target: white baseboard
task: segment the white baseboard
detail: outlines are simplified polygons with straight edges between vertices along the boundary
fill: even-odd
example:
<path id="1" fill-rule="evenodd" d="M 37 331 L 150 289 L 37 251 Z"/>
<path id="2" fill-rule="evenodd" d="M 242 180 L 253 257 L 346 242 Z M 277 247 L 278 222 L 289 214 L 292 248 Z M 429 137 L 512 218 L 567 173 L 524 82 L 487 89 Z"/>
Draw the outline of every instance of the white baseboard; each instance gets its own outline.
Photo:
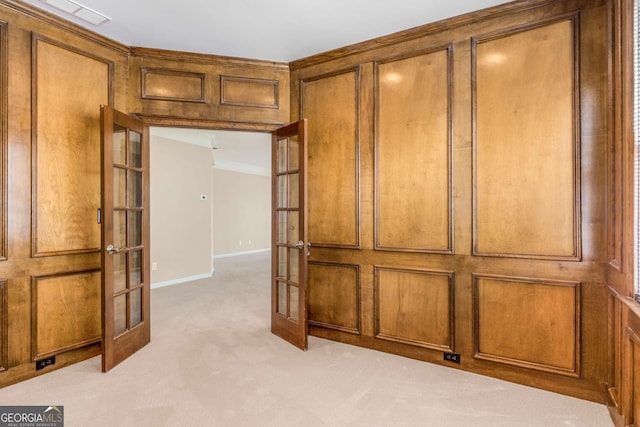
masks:
<path id="1" fill-rule="evenodd" d="M 152 283 L 151 285 L 151 289 L 154 289 L 173 285 L 196 280 L 208 278 L 212 277 L 213 273 L 213 269 L 212 272 L 199 275 L 191 276 L 162 282 Z"/>
<path id="2" fill-rule="evenodd" d="M 216 259 L 231 257 L 244 255 L 258 253 L 264 252 L 271 251 L 271 247 L 266 249 L 262 249 L 249 251 L 232 253 L 226 254 L 215 255 L 211 258 Z"/>

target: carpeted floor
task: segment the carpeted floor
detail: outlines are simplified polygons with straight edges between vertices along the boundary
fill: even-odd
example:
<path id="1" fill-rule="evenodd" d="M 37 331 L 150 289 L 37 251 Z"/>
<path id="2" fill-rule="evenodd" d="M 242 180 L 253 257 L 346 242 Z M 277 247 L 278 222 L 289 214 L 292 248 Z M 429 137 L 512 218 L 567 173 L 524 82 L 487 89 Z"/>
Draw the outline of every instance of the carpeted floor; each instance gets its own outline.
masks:
<path id="1" fill-rule="evenodd" d="M 455 426 L 607 427 L 613 425 L 605 406 L 436 365 L 311 337 L 308 352 L 302 352 L 270 333 L 269 252 L 216 260 L 214 278 L 152 290 L 152 340 L 150 344 L 107 374 L 101 373 L 99 357 L 0 390 L 0 405 L 64 405 L 65 427 L 132 426 L 138 427 L 183 426 L 279 426 L 283 427 L 346 426 L 432 426 L 436 427 Z"/>

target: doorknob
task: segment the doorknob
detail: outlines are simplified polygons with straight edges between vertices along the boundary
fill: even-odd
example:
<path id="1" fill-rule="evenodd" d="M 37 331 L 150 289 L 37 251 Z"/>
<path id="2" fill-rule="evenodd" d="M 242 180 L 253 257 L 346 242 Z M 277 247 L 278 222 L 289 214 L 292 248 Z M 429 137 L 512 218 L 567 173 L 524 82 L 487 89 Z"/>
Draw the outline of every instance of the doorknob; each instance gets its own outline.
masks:
<path id="1" fill-rule="evenodd" d="M 111 244 L 106 247 L 106 252 L 111 255 L 112 254 L 118 253 L 122 251 L 124 248 L 125 247 L 116 248 L 112 245 Z"/>
<path id="2" fill-rule="evenodd" d="M 295 244 L 295 247 L 298 249 L 303 249 L 305 245 L 303 241 L 301 240 L 299 241 Z"/>

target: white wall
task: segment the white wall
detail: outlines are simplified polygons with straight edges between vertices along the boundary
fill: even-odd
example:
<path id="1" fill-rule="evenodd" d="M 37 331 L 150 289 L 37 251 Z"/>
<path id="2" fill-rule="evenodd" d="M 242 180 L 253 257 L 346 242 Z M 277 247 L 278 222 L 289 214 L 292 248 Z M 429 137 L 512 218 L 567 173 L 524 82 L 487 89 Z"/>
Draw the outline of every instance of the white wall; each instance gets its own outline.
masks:
<path id="1" fill-rule="evenodd" d="M 150 173 L 151 261 L 152 265 L 151 278 L 152 288 L 210 276 L 212 272 L 212 152 L 211 148 L 177 141 L 152 135 L 150 145 Z M 206 201 L 200 198 L 206 195 Z M 158 269 L 153 269 L 154 263 Z"/>
<path id="2" fill-rule="evenodd" d="M 227 170 L 213 169 L 213 255 L 218 256 L 269 249 L 271 245 L 271 177 L 262 175 L 250 174 Z"/>

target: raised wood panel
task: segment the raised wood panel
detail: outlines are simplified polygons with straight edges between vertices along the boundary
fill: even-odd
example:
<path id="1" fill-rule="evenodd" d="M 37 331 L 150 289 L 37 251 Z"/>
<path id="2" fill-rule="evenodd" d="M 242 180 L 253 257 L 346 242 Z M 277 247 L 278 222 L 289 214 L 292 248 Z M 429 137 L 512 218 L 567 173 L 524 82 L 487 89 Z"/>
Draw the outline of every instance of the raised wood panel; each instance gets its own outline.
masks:
<path id="1" fill-rule="evenodd" d="M 452 351 L 454 347 L 454 307 L 453 272 L 446 272 L 379 267 L 375 267 L 375 288 L 376 338 L 393 341 L 439 350 Z"/>
<path id="2" fill-rule="evenodd" d="M 440 49 L 419 55 L 378 64 L 376 76 L 376 110 L 377 114 L 376 151 L 376 249 L 439 252 L 452 252 L 451 123 L 452 67 L 450 47 Z"/>
<path id="3" fill-rule="evenodd" d="M 221 76 L 221 96 L 220 103 L 222 104 L 246 107 L 279 108 L 279 82 L 276 80 L 270 80 L 240 77 L 226 76 Z"/>
<path id="4" fill-rule="evenodd" d="M 310 325 L 319 326 L 356 334 L 360 334 L 360 276 L 358 266 L 327 263 L 308 262 L 308 321 Z"/>
<path id="5" fill-rule="evenodd" d="M 163 69 L 155 69 L 141 68 L 142 90 L 142 98 L 172 101 L 191 102 L 205 102 L 205 75 L 201 73 L 194 73 Z"/>
<path id="6" fill-rule="evenodd" d="M 8 80 L 7 76 L 8 66 L 7 41 L 7 23 L 0 21 L 0 260 L 6 260 L 8 256 L 7 251 L 7 196 L 8 192 L 7 185 L 7 160 L 8 138 Z M 1 355 L 0 356 L 0 362 L 2 362 Z"/>
<path id="7" fill-rule="evenodd" d="M 34 256 L 97 251 L 100 247 L 100 226 L 96 221 L 100 200 L 100 104 L 109 105 L 111 100 L 112 63 L 68 46 L 59 45 L 35 35 L 33 39 L 33 109 L 32 113 L 33 163 L 33 234 L 32 251 Z"/>
<path id="8" fill-rule="evenodd" d="M 358 130 L 359 110 L 359 73 L 357 69 L 302 82 L 302 116 L 309 120 L 308 143 L 308 198 L 309 238 L 314 246 L 358 247 L 360 243 L 359 216 L 359 134 Z"/>
<path id="9" fill-rule="evenodd" d="M 102 332 L 101 315 L 101 274 L 100 270 L 34 277 L 32 281 L 32 355 L 35 360 L 55 354 L 85 346 L 100 341 Z"/>
<path id="10" fill-rule="evenodd" d="M 483 275 L 474 275 L 475 348 L 476 358 L 550 372 L 580 377 L 580 283 L 549 280 Z"/>
<path id="11" fill-rule="evenodd" d="M 7 280 L 0 280 L 0 372 L 6 370 L 8 367 L 8 309 L 7 286 Z"/>
<path id="12" fill-rule="evenodd" d="M 565 19 L 545 25 L 473 39 L 474 149 L 474 253 L 478 255 L 502 255 L 526 257 L 576 259 L 580 258 L 579 217 L 580 196 L 579 161 L 579 125 L 577 99 L 576 19 Z"/>

